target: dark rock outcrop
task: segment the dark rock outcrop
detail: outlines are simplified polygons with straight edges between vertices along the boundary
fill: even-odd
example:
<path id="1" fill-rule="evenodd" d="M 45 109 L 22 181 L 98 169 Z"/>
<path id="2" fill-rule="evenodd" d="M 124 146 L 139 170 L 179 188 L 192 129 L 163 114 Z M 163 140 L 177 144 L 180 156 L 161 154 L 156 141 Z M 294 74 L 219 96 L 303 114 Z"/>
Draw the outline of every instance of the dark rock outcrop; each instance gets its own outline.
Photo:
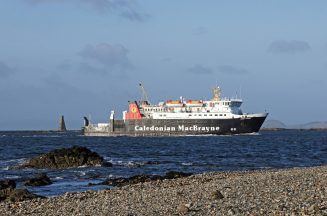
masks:
<path id="1" fill-rule="evenodd" d="M 170 171 L 166 173 L 164 177 L 163 175 L 164 179 L 174 179 L 178 178 L 187 177 L 193 174 L 189 173 L 187 173 L 174 171 Z"/>
<path id="2" fill-rule="evenodd" d="M 40 198 L 44 198 L 42 197 L 32 193 L 25 189 L 14 189 L 9 195 L 6 199 L 6 200 L 14 202 L 27 200 L 31 199 Z"/>
<path id="3" fill-rule="evenodd" d="M 127 178 L 118 178 L 105 180 L 105 181 L 101 183 L 101 184 L 113 186 L 122 187 L 122 186 L 134 184 L 147 182 L 151 181 L 160 180 L 162 179 L 162 176 L 152 175 L 137 175 Z"/>
<path id="4" fill-rule="evenodd" d="M 122 178 L 108 179 L 101 183 L 100 184 L 112 186 L 121 187 L 126 185 L 130 185 L 134 184 L 147 182 L 161 180 L 168 179 L 172 179 L 186 177 L 192 175 L 191 173 L 187 173 L 172 171 L 168 172 L 163 176 L 157 175 L 137 175 L 127 178 Z"/>
<path id="5" fill-rule="evenodd" d="M 10 180 L 10 179 L 8 180 L 0 180 L 0 190 L 1 190 L 5 189 L 10 188 L 14 189 L 16 186 L 16 184 L 14 180 Z"/>
<path id="6" fill-rule="evenodd" d="M 16 185 L 15 181 L 11 180 L 0 180 L 0 201 L 4 200 L 15 190 L 16 186 Z"/>
<path id="7" fill-rule="evenodd" d="M 44 173 L 41 173 L 34 177 L 29 179 L 26 181 L 25 181 L 24 185 L 27 186 L 43 186 L 52 184 L 52 182 L 50 178 Z"/>
<path id="8" fill-rule="evenodd" d="M 31 159 L 26 163 L 20 166 L 19 168 L 43 168 L 58 169 L 75 167 L 84 166 L 94 166 L 99 165 L 108 166 L 112 166 L 112 164 L 104 161 L 103 157 L 99 156 L 96 152 L 92 152 L 92 151 L 85 147 L 74 146 L 71 148 L 64 148 L 51 151 L 51 152 L 40 155 Z"/>
<path id="9" fill-rule="evenodd" d="M 28 190 L 24 189 L 16 189 L 16 185 L 15 181 L 11 180 L 0 180 L 0 201 L 4 201 L 4 200 L 16 202 L 17 201 L 22 201 L 24 200 L 37 198 L 41 198 L 42 197 L 29 192 Z"/>

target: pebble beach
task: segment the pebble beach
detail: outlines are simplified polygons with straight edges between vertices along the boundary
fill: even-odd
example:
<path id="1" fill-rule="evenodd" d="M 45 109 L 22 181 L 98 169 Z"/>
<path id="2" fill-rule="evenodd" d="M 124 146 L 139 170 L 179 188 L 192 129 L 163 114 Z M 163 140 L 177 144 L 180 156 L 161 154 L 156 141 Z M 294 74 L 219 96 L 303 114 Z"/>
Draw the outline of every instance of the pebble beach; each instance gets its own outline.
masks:
<path id="1" fill-rule="evenodd" d="M 0 202 L 0 215 L 7 215 L 131 215 L 327 215 L 327 165 L 318 167 L 285 169 L 277 170 L 266 170 L 239 172 L 219 172 L 200 174 L 178 179 L 153 181 L 99 191 L 89 191 L 78 193 L 67 193 L 58 197 L 40 198 L 18 202 Z"/>

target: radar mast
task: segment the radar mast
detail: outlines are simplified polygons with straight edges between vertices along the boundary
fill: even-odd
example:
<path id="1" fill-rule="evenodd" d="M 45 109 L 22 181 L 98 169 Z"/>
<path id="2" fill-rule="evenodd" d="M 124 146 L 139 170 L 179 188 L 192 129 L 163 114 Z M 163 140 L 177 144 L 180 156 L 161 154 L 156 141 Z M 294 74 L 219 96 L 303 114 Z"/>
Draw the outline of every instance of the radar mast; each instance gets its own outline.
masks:
<path id="1" fill-rule="evenodd" d="M 215 101 L 220 101 L 221 97 L 221 91 L 219 86 L 215 87 L 214 87 L 212 91 L 213 92 L 213 96 L 212 100 Z"/>
<path id="2" fill-rule="evenodd" d="M 142 103 L 150 104 L 150 101 L 149 101 L 147 93 L 143 85 L 141 84 L 143 83 L 139 83 L 139 85 L 141 92 L 141 103 L 144 104 Z"/>

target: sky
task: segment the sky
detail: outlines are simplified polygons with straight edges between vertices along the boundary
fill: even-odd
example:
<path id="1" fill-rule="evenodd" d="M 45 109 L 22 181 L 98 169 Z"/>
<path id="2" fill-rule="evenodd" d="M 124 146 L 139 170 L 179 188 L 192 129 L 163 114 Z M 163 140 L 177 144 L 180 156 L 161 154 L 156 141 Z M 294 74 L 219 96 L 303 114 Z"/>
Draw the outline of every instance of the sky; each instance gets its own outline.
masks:
<path id="1" fill-rule="evenodd" d="M 0 130 L 43 129 L 54 129 L 58 127 L 59 116 L 64 115 L 68 129 L 81 129 L 83 116 L 90 116 L 93 122 L 107 122 L 111 110 L 115 110 L 118 115 L 127 108 L 127 101 L 141 99 L 138 83 L 142 82 L 152 103 L 181 97 L 196 99 L 211 99 L 211 88 L 220 85 L 223 96 L 230 97 L 240 96 L 243 100 L 243 112 L 251 113 L 268 111 L 270 119 L 277 119 L 287 124 L 294 124 L 327 120 L 327 1 L 323 0 L 310 1 L 300 0 L 167 0 L 163 1 L 155 0 L 1 0 L 0 5 Z"/>

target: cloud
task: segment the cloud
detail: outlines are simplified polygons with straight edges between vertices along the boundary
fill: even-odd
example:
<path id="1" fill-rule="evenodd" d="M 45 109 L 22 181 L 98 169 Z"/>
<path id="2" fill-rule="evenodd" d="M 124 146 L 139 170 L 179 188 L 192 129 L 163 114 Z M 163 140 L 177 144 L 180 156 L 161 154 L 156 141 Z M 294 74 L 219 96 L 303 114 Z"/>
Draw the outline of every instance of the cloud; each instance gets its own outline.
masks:
<path id="1" fill-rule="evenodd" d="M 117 71 L 115 70 L 124 71 L 127 69 L 133 67 L 127 55 L 129 51 L 122 45 L 111 45 L 107 43 L 101 43 L 95 46 L 91 45 L 85 46 L 83 50 L 77 54 L 83 57 L 86 62 L 82 63 L 81 66 L 87 69 L 91 69 L 91 68 L 95 69 L 99 71 Z"/>
<path id="2" fill-rule="evenodd" d="M 131 21 L 137 21 L 142 22 L 144 21 L 149 17 L 151 16 L 147 14 L 143 14 L 138 12 L 134 10 L 126 10 L 122 12 L 121 11 L 120 15 L 125 18 Z"/>
<path id="3" fill-rule="evenodd" d="M 311 48 L 308 42 L 304 41 L 299 41 L 295 40 L 289 41 L 282 40 L 278 40 L 271 43 L 268 49 L 268 53 L 269 52 L 277 54 L 281 53 L 292 54 L 304 52 L 311 50 Z"/>
<path id="4" fill-rule="evenodd" d="M 199 36 L 200 35 L 206 34 L 207 33 L 207 29 L 204 27 L 200 26 L 200 27 L 194 29 L 193 31 L 193 35 Z"/>
<path id="5" fill-rule="evenodd" d="M 67 59 L 61 62 L 61 63 L 56 66 L 56 69 L 63 71 L 67 71 L 72 69 L 73 67 L 73 66 L 70 60 Z"/>
<path id="6" fill-rule="evenodd" d="M 13 73 L 13 69 L 6 64 L 4 62 L 0 61 L 0 78 L 6 78 L 12 74 Z"/>
<path id="7" fill-rule="evenodd" d="M 137 21 L 141 22 L 146 20 L 149 16 L 149 15 L 140 11 L 139 12 L 137 0 L 24 0 L 33 5 L 35 5 L 47 3 L 72 3 L 76 5 L 82 4 L 90 7 L 100 13 L 110 13 L 114 12 L 119 14 L 120 16 L 125 18 L 131 21 Z"/>
<path id="8" fill-rule="evenodd" d="M 187 69 L 186 71 L 189 73 L 198 74 L 205 75 L 212 74 L 213 72 L 213 70 L 211 68 L 203 66 L 198 64 L 199 65 L 194 65 L 194 66 Z"/>
<path id="9" fill-rule="evenodd" d="M 94 66 L 86 62 L 82 62 L 79 64 L 78 71 L 89 74 L 95 74 L 104 75 L 108 73 L 108 69 L 107 71 L 105 67 Z"/>
<path id="10" fill-rule="evenodd" d="M 128 51 L 124 46 L 120 45 L 111 45 L 107 43 L 100 43 L 95 46 L 91 45 L 90 44 L 85 46 L 83 50 L 79 53 L 79 55 L 85 58 L 87 58 L 95 60 L 103 64 L 112 66 L 118 64 L 126 64 L 128 61 L 127 55 Z"/>
<path id="11" fill-rule="evenodd" d="M 229 65 L 222 65 L 218 67 L 218 71 L 221 73 L 229 74 L 233 74 L 238 75 L 250 73 L 245 69 L 236 67 Z"/>

